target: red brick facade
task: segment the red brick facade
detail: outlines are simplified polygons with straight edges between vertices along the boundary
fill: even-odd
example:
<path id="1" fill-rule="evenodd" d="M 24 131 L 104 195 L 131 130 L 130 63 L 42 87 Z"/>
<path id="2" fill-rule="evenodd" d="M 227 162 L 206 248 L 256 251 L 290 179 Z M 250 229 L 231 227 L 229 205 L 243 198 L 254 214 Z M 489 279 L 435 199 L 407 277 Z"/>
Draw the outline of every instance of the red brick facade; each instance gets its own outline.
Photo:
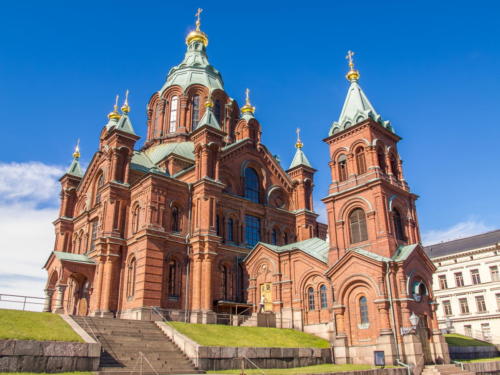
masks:
<path id="1" fill-rule="evenodd" d="M 223 89 L 219 73 L 207 63 L 205 52 L 206 42 L 199 32 L 189 40 L 185 61 L 172 70 L 164 87 L 152 96 L 147 108 L 148 122 L 147 138 L 143 147 L 136 151 L 139 138 L 127 124 L 129 107 L 125 106 L 121 115 L 115 110 L 100 135 L 99 148 L 83 175 L 68 173 L 61 178 L 62 191 L 60 217 L 55 221 L 56 237 L 54 249 L 47 262 L 47 310 L 73 314 L 141 318 L 152 307 L 189 311 L 191 321 L 209 321 L 211 311 L 233 312 L 231 302 L 249 306 L 254 313 L 262 308 L 275 314 L 278 326 L 302 329 L 327 337 L 335 346 L 335 356 L 338 362 L 373 362 L 373 350 L 384 350 L 387 360 L 410 358 L 418 352 L 410 335 L 405 335 L 412 312 L 420 317 L 418 332 L 426 337 L 420 349 L 427 362 L 447 358 L 437 326 L 431 284 L 434 267 L 421 248 L 415 204 L 416 197 L 405 182 L 397 148 L 398 136 L 374 118 L 369 116 L 329 136 L 325 141 L 329 147 L 332 180 L 328 196 L 322 200 L 327 207 L 328 226 L 317 222 L 312 196 L 315 169 L 306 163 L 294 165 L 286 171 L 261 142 L 261 127 L 248 100 L 242 109 Z"/>

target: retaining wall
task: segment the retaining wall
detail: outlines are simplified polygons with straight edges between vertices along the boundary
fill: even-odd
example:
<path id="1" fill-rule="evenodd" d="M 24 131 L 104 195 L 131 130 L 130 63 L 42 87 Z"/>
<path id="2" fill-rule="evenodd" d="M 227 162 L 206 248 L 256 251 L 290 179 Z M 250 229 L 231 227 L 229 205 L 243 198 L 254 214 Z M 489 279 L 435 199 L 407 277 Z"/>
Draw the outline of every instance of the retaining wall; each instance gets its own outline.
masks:
<path id="1" fill-rule="evenodd" d="M 492 358 L 498 356 L 498 349 L 494 346 L 467 346 L 463 347 L 453 346 L 449 346 L 450 358 L 454 360 L 457 359 L 469 359 Z"/>
<path id="2" fill-rule="evenodd" d="M 468 363 L 464 363 L 464 369 L 467 371 L 471 371 L 475 372 L 479 375 L 496 375 L 500 374 L 500 361 L 493 361 L 489 362 L 484 362 Z"/>

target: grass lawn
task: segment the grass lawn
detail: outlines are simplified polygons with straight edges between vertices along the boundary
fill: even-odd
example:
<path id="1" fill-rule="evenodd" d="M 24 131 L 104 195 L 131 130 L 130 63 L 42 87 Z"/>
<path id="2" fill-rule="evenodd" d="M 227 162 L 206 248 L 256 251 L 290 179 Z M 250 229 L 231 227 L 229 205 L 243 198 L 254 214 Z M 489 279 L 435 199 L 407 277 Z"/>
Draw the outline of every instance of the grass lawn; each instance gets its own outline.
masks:
<path id="1" fill-rule="evenodd" d="M 263 369 L 266 375 L 276 375 L 303 374 L 335 372 L 356 371 L 359 370 L 369 370 L 375 368 L 374 366 L 361 364 L 325 364 L 321 365 L 317 365 L 296 368 L 282 369 Z M 240 374 L 242 369 L 238 370 L 234 370 L 214 371 L 209 371 L 206 373 L 217 374 Z M 254 369 L 249 370 L 245 369 L 245 374 L 261 374 L 262 372 L 258 370 Z"/>
<path id="2" fill-rule="evenodd" d="M 40 373 L 20 372 L 22 373 L 10 372 L 8 373 L 0 372 L 0 375 L 56 375 L 54 374 L 61 375 L 89 375 L 96 374 L 93 372 L 72 372 L 52 373 Z"/>
<path id="3" fill-rule="evenodd" d="M 33 312 L 16 310 L 0 309 L 0 339 L 36 340 L 43 341 L 60 341 L 83 342 L 79 335 L 75 333 L 69 325 L 58 315 L 50 313 Z"/>
<path id="4" fill-rule="evenodd" d="M 484 358 L 468 360 L 464 360 L 458 359 L 457 361 L 465 363 L 469 363 L 484 362 L 493 362 L 500 361 L 500 357 L 493 357 L 489 358 Z"/>
<path id="5" fill-rule="evenodd" d="M 458 334 L 445 334 L 445 338 L 448 345 L 451 346 L 457 346 L 461 347 L 466 346 L 493 346 L 493 344 L 466 336 Z"/>
<path id="6" fill-rule="evenodd" d="M 267 328 L 261 327 L 244 327 L 209 324 L 194 324 L 178 322 L 170 322 L 171 325 L 181 333 L 189 337 L 201 345 L 206 346 L 247 347 L 260 347 L 315 348 L 329 348 L 328 341 L 313 335 L 290 329 Z"/>

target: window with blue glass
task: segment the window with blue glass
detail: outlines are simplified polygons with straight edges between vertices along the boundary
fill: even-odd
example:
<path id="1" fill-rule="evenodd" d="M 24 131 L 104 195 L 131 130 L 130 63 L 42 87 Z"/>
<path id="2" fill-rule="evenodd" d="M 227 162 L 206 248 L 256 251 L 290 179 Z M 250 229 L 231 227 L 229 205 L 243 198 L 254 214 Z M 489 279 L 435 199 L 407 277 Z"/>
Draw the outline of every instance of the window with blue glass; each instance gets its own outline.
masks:
<path id="1" fill-rule="evenodd" d="M 247 246 L 252 247 L 260 241 L 260 219 L 257 217 L 249 215 L 245 215 L 245 237 Z"/>
<path id="2" fill-rule="evenodd" d="M 257 173 L 254 169 L 250 168 L 245 168 L 245 197 L 253 202 L 259 203 L 259 179 Z"/>
<path id="3" fill-rule="evenodd" d="M 273 245 L 277 245 L 278 239 L 278 234 L 276 229 L 273 229 L 272 232 L 272 236 L 271 240 Z"/>
<path id="4" fill-rule="evenodd" d="M 230 218 L 227 222 L 227 241 L 232 242 L 234 241 L 233 230 L 234 232 L 234 223 L 233 219 Z"/>

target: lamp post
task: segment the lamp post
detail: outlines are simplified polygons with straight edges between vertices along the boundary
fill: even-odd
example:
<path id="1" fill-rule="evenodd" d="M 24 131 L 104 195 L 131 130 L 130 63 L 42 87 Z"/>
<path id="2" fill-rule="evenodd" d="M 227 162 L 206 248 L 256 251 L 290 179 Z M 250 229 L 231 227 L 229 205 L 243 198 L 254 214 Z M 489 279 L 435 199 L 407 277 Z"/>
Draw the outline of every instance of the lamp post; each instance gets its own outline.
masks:
<path id="1" fill-rule="evenodd" d="M 452 333 L 454 328 L 453 325 L 453 324 L 452 320 L 448 317 L 447 316 L 445 320 L 446 328 L 447 333 Z"/>

